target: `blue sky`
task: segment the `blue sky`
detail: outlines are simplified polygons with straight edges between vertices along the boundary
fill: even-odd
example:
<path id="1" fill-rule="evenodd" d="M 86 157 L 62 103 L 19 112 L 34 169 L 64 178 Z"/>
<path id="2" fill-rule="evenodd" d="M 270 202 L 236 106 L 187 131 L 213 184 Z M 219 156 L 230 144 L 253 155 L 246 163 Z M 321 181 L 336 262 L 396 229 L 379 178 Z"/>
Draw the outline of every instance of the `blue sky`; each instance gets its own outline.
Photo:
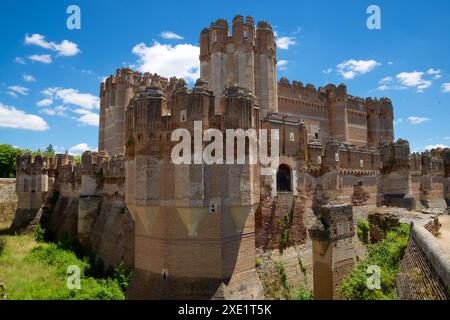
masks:
<path id="1" fill-rule="evenodd" d="M 0 143 L 8 143 L 23 148 L 39 149 L 51 143 L 61 152 L 67 149 L 76 154 L 87 147 L 97 149 L 98 87 L 103 78 L 123 66 L 131 66 L 140 70 L 156 71 L 161 74 L 183 76 L 190 80 L 196 77 L 199 32 L 214 20 L 224 18 L 231 22 L 235 14 L 252 15 L 255 21 L 265 20 L 273 25 L 278 37 L 278 76 L 313 84 L 317 87 L 332 83 L 346 83 L 350 94 L 361 96 L 389 97 L 393 100 L 396 123 L 395 135 L 409 140 L 413 150 L 422 150 L 432 145 L 450 145 L 450 36 L 450 2 L 446 0 L 436 1 L 367 1 L 356 0 L 338 1 L 292 1 L 280 3 L 272 1 L 150 1 L 50 1 L 1 0 L 0 5 Z M 81 30 L 69 30 L 66 26 L 66 9 L 73 3 L 81 8 Z M 368 30 L 366 9 L 371 3 L 381 7 L 381 30 Z"/>

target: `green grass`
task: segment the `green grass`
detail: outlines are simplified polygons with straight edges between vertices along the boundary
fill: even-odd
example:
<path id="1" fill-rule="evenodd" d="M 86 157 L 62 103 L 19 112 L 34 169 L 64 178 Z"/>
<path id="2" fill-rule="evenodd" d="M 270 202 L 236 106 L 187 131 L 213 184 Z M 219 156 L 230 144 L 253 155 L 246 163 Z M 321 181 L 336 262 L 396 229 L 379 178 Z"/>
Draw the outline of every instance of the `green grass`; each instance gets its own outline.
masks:
<path id="1" fill-rule="evenodd" d="M 5 246 L 0 256 L 0 280 L 6 284 L 7 298 L 13 300 L 41 300 L 45 299 L 54 300 L 79 299 L 100 300 L 106 299 L 121 300 L 125 298 L 125 291 L 128 284 L 129 274 L 123 264 L 102 277 L 93 277 L 95 266 L 92 266 L 90 256 L 80 257 L 73 251 L 63 248 L 60 244 L 37 242 L 36 238 L 42 241 L 43 231 L 38 229 L 35 234 L 23 235 L 11 235 L 2 237 L 5 241 Z M 67 288 L 67 268 L 72 265 L 79 266 L 81 273 L 81 288 L 72 290 Z"/>
<path id="2" fill-rule="evenodd" d="M 406 224 L 402 224 L 397 228 L 389 232 L 384 240 L 378 243 L 372 245 L 368 244 L 368 258 L 358 264 L 358 265 L 343 282 L 339 289 L 340 294 L 346 299 L 357 300 L 389 300 L 396 299 L 395 290 L 395 282 L 406 247 L 408 242 L 410 230 L 410 226 Z M 381 289 L 368 289 L 367 280 L 372 275 L 367 273 L 368 268 L 371 264 L 380 267 L 381 275 Z"/>

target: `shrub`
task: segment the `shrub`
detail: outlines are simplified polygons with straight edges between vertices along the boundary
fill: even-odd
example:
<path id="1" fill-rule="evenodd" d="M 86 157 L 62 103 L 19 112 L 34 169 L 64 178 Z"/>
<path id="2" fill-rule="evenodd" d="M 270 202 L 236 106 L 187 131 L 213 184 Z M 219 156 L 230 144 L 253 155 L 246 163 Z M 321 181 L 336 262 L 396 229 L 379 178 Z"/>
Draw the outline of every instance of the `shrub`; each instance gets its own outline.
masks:
<path id="1" fill-rule="evenodd" d="M 46 238 L 46 230 L 40 225 L 42 224 L 38 224 L 34 230 L 34 237 L 37 242 L 44 242 Z"/>
<path id="2" fill-rule="evenodd" d="M 294 295 L 293 294 L 292 300 L 313 300 L 313 296 L 312 292 L 306 289 L 303 284 L 301 284 Z"/>
<path id="3" fill-rule="evenodd" d="M 255 265 L 256 267 L 260 267 L 262 264 L 262 262 L 260 258 L 256 257 L 255 261 Z"/>
<path id="4" fill-rule="evenodd" d="M 118 284 L 122 292 L 125 294 L 132 276 L 132 272 L 128 269 L 123 261 L 114 269 L 113 274 L 113 278 Z"/>
<path id="5" fill-rule="evenodd" d="M 287 277 L 284 266 L 282 263 L 276 263 L 276 268 L 281 284 L 282 285 L 284 289 L 288 290 Z"/>
<path id="6" fill-rule="evenodd" d="M 367 221 L 363 220 L 358 220 L 357 223 L 357 233 L 358 237 L 364 244 L 368 244 L 369 240 L 369 224 Z"/>
<path id="7" fill-rule="evenodd" d="M 368 246 L 368 258 L 357 266 L 346 278 L 340 286 L 339 291 L 344 298 L 352 300 L 368 300 L 395 299 L 395 282 L 399 269 L 409 238 L 410 226 L 406 224 L 402 224 L 397 228 L 388 232 L 384 241 Z M 367 281 L 370 275 L 367 272 L 369 265 L 375 265 L 379 267 L 381 272 L 380 279 L 380 289 L 369 289 L 367 285 Z"/>

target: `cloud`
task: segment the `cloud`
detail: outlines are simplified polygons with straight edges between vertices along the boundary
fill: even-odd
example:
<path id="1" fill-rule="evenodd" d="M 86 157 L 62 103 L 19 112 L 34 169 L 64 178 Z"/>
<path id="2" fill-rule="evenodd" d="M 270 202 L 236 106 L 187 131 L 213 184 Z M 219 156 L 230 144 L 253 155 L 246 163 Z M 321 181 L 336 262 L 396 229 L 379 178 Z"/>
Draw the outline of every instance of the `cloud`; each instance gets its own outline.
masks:
<path id="1" fill-rule="evenodd" d="M 66 89 L 58 87 L 54 87 L 52 88 L 48 88 L 42 91 L 43 94 L 47 96 L 47 99 L 60 100 L 65 104 L 69 104 L 81 107 L 88 110 L 95 109 L 99 109 L 99 99 L 98 97 L 88 93 L 81 93 L 77 90 L 72 88 Z"/>
<path id="2" fill-rule="evenodd" d="M 8 89 L 16 94 L 22 95 L 24 96 L 28 95 L 28 93 L 29 89 L 25 87 L 21 86 L 9 86 Z"/>
<path id="3" fill-rule="evenodd" d="M 23 75 L 23 80 L 27 82 L 36 82 L 36 80 L 32 75 L 24 74 Z"/>
<path id="4" fill-rule="evenodd" d="M 10 91 L 7 91 L 6 94 L 7 94 L 14 98 L 17 98 L 19 96 L 15 93 Z"/>
<path id="5" fill-rule="evenodd" d="M 277 63 L 277 67 L 281 70 L 287 70 L 287 66 L 288 62 L 287 60 L 279 60 Z"/>
<path id="6" fill-rule="evenodd" d="M 92 126 L 98 126 L 99 124 L 99 116 L 98 114 L 89 112 L 89 113 L 82 115 L 78 120 L 79 122 Z"/>
<path id="7" fill-rule="evenodd" d="M 393 79 L 393 78 L 389 76 L 387 77 L 386 77 L 380 80 L 379 83 L 380 85 L 390 83 Z"/>
<path id="8" fill-rule="evenodd" d="M 427 74 L 433 76 L 433 79 L 438 79 L 442 77 L 441 72 L 441 70 L 436 70 L 432 68 L 431 68 L 427 70 Z"/>
<path id="9" fill-rule="evenodd" d="M 423 117 L 411 116 L 407 118 L 409 119 L 407 120 L 411 123 L 409 124 L 415 125 L 420 124 L 422 123 L 430 120 L 429 118 Z"/>
<path id="10" fill-rule="evenodd" d="M 148 47 L 143 43 L 137 44 L 131 51 L 139 57 L 138 64 L 138 70 L 142 72 L 152 72 L 167 77 L 175 76 L 180 78 L 184 78 L 190 81 L 193 81 L 200 77 L 199 66 L 199 62 L 198 58 L 200 53 L 200 48 L 190 44 L 180 44 L 175 46 L 161 44 L 155 41 L 152 46 Z"/>
<path id="11" fill-rule="evenodd" d="M 39 107 L 44 107 L 49 106 L 53 104 L 53 100 L 51 99 L 44 99 L 39 101 L 38 101 L 36 105 Z"/>
<path id="12" fill-rule="evenodd" d="M 37 131 L 44 131 L 49 129 L 48 125 L 44 119 L 36 115 L 28 114 L 23 111 L 11 106 L 3 105 L 5 104 L 0 103 L 0 127 L 9 128 L 23 129 Z"/>
<path id="13" fill-rule="evenodd" d="M 373 70 L 378 66 L 382 64 L 374 60 L 357 60 L 351 59 L 341 63 L 337 65 L 337 69 L 340 74 L 346 79 L 352 79 L 359 75 L 365 74 Z"/>
<path id="14" fill-rule="evenodd" d="M 296 38 L 294 37 L 285 36 L 281 37 L 277 37 L 276 39 L 276 43 L 277 47 L 278 48 L 282 50 L 288 50 L 290 45 L 296 45 Z"/>
<path id="15" fill-rule="evenodd" d="M 432 85 L 432 81 L 431 80 L 427 80 L 423 78 L 424 72 L 421 72 L 415 71 L 413 72 L 405 72 L 399 73 L 396 77 L 399 83 L 403 86 L 404 86 L 417 89 L 417 92 L 423 92 L 424 89 L 428 88 Z"/>
<path id="16" fill-rule="evenodd" d="M 84 152 L 90 150 L 94 151 L 97 150 L 87 145 L 89 144 L 86 143 L 81 143 L 69 148 L 68 152 L 72 154 L 79 155 Z"/>
<path id="17" fill-rule="evenodd" d="M 47 49 L 57 52 L 58 55 L 63 56 L 72 56 L 76 55 L 81 52 L 76 44 L 72 42 L 64 39 L 61 43 L 49 42 L 46 41 L 44 36 L 39 34 L 34 34 L 30 36 L 26 35 L 25 36 L 24 44 L 29 45 L 35 45 Z"/>
<path id="18" fill-rule="evenodd" d="M 395 63 L 391 61 L 390 62 L 389 60 L 388 65 L 393 65 Z"/>
<path id="19" fill-rule="evenodd" d="M 443 83 L 442 86 L 442 91 L 446 93 L 449 92 L 450 92 L 450 83 Z"/>
<path id="20" fill-rule="evenodd" d="M 329 69 L 323 70 L 324 75 L 325 74 L 329 74 L 334 70 L 331 68 L 327 68 Z"/>
<path id="21" fill-rule="evenodd" d="M 401 123 L 404 121 L 402 120 L 404 119 L 400 118 L 396 120 L 394 120 L 394 124 L 396 124 L 396 125 Z"/>
<path id="22" fill-rule="evenodd" d="M 439 149 L 439 148 L 441 149 L 450 148 L 450 146 L 443 144 L 436 144 L 432 145 L 427 145 L 425 148 L 425 150 Z"/>
<path id="23" fill-rule="evenodd" d="M 65 111 L 69 109 L 62 105 L 59 106 L 54 108 L 53 109 L 49 108 L 42 109 L 41 112 L 46 114 L 50 116 L 66 116 L 66 115 Z"/>
<path id="24" fill-rule="evenodd" d="M 17 57 L 13 60 L 15 61 L 13 62 L 24 65 L 26 64 L 25 60 L 21 57 Z"/>
<path id="25" fill-rule="evenodd" d="M 46 64 L 50 64 L 52 61 L 52 59 L 50 55 L 32 55 L 28 57 L 28 58 L 33 61 L 42 63 Z"/>
<path id="26" fill-rule="evenodd" d="M 165 31 L 160 34 L 160 35 L 163 39 L 176 40 L 181 40 L 185 38 L 173 32 L 169 31 Z"/>

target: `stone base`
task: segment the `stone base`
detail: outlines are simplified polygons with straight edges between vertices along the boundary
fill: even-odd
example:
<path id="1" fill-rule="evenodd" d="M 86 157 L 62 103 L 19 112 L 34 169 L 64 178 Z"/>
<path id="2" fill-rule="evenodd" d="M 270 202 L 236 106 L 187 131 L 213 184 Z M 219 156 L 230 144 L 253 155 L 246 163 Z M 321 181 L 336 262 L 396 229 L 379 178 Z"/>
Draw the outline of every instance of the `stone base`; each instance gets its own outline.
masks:
<path id="1" fill-rule="evenodd" d="M 134 300 L 181 300 L 185 299 L 196 300 L 207 300 L 211 299 L 224 300 L 256 300 L 264 298 L 263 287 L 255 269 L 237 274 L 233 275 L 231 279 L 203 278 L 174 277 L 169 275 L 165 280 L 161 274 L 157 274 L 135 269 L 133 272 L 133 277 L 128 288 L 127 295 L 127 299 Z"/>

